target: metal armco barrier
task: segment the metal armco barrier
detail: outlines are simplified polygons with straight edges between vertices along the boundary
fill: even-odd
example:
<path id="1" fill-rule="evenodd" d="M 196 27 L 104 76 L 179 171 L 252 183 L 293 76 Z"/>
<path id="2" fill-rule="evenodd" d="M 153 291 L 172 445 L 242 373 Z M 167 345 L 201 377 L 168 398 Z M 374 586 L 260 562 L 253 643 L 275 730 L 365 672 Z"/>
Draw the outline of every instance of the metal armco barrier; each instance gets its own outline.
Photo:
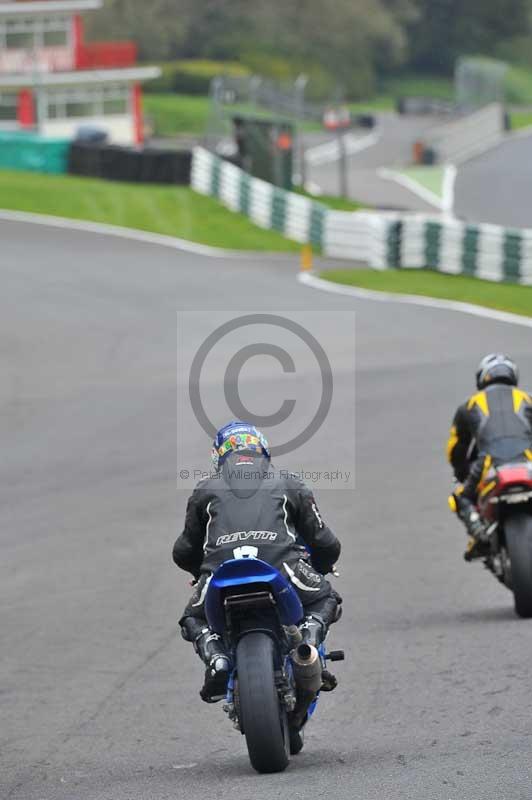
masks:
<path id="1" fill-rule="evenodd" d="M 409 97 L 403 97 L 399 98 L 396 104 L 397 113 L 401 115 L 449 115 L 457 113 L 456 105 L 451 101 L 438 98 L 434 98 L 422 96 L 411 96 Z"/>
<path id="2" fill-rule="evenodd" d="M 499 103 L 493 103 L 479 110 L 431 130 L 424 139 L 425 148 L 434 152 L 439 163 L 458 163 L 481 153 L 503 140 L 506 126 L 504 107 Z"/>
<path id="3" fill-rule="evenodd" d="M 191 187 L 200 193 L 216 197 L 229 209 L 243 213 L 260 227 L 278 230 L 286 237 L 303 244 L 311 244 L 326 256 L 365 264 L 376 269 L 431 269 L 442 273 L 467 275 L 493 281 L 532 284 L 532 230 L 514 230 L 492 225 L 469 225 L 459 221 L 419 215 L 334 211 L 319 203 L 297 194 L 284 191 L 250 176 L 234 165 L 224 161 L 201 147 L 193 150 Z"/>

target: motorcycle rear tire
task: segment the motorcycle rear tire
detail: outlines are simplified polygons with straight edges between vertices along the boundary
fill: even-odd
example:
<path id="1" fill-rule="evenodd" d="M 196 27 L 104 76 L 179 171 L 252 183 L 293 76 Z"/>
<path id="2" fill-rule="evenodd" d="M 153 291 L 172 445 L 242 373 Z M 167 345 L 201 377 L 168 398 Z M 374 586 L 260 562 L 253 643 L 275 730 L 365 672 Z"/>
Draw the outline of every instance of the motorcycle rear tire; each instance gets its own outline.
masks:
<path id="1" fill-rule="evenodd" d="M 275 683 L 274 666 L 274 643 L 266 633 L 254 632 L 244 636 L 237 645 L 236 660 L 240 716 L 241 725 L 245 736 L 250 760 L 253 767 L 258 773 L 274 773 L 284 771 L 289 763 L 289 744 L 287 730 L 286 711 L 281 705 Z"/>
<path id="2" fill-rule="evenodd" d="M 532 516 L 525 512 L 516 512 L 507 519 L 505 526 L 506 542 L 511 565 L 511 578 L 516 614 L 522 618 L 532 618 Z"/>

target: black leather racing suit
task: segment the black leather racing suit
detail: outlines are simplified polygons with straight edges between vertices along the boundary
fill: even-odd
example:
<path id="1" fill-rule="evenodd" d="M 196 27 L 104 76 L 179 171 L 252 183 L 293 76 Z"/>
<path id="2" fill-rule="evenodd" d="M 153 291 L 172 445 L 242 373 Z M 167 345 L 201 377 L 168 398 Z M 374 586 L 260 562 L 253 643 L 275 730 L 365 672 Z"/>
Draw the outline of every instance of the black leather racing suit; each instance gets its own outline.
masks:
<path id="1" fill-rule="evenodd" d="M 275 566 L 292 582 L 307 613 L 318 616 L 327 627 L 335 618 L 340 598 L 325 578 L 339 558 L 341 547 L 339 541 L 323 521 L 312 493 L 306 485 L 290 473 L 276 471 L 262 459 L 254 460 L 254 466 L 246 466 L 247 470 L 262 469 L 260 480 L 234 480 L 227 477 L 227 469 L 239 469 L 237 455 L 229 459 L 219 477 L 209 478 L 199 482 L 188 502 L 184 530 L 173 547 L 173 560 L 178 566 L 198 579 L 195 591 L 184 612 L 181 623 L 191 617 L 204 622 L 203 604 L 207 581 L 214 570 L 225 561 L 249 553 Z"/>
<path id="2" fill-rule="evenodd" d="M 496 466 L 501 464 L 524 459 L 532 459 L 532 399 L 528 393 L 509 385 L 496 383 L 475 394 L 459 407 L 454 417 L 447 448 L 448 457 L 458 481 L 464 482 L 463 490 L 458 494 L 471 504 L 476 503 L 479 484 L 487 467 L 492 463 Z"/>

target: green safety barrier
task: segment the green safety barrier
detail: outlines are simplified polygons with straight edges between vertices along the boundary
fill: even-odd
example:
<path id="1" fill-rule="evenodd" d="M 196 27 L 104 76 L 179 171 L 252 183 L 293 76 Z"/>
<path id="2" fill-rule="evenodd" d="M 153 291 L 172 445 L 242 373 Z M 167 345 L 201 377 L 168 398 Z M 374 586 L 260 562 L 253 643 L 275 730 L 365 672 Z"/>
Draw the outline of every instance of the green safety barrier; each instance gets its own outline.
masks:
<path id="1" fill-rule="evenodd" d="M 0 168 L 46 173 L 62 174 L 67 172 L 69 151 L 71 144 L 70 140 L 64 139 L 47 139 L 31 133 L 9 132 L 0 132 Z"/>
<path id="2" fill-rule="evenodd" d="M 487 224 L 472 224 L 453 219 L 424 218 L 419 215 L 401 218 L 400 249 L 400 260 L 399 267 L 425 269 L 508 283 L 532 285 L 532 229 L 509 229 L 502 226 Z"/>
<path id="3" fill-rule="evenodd" d="M 256 208 L 254 218 L 253 209 L 254 205 L 262 209 L 261 219 L 255 223 L 276 231 L 303 244 L 309 243 L 319 250 L 323 250 L 327 208 L 319 203 L 292 193 L 282 188 L 257 179 L 243 170 L 227 163 L 220 158 L 199 147 L 194 150 L 192 169 L 191 184 L 196 191 L 215 197 L 235 211 L 239 211 L 255 221 L 258 213 Z M 226 200 L 228 191 L 231 197 L 231 201 Z M 298 201 L 294 209 L 293 203 L 294 198 Z"/>
<path id="4" fill-rule="evenodd" d="M 426 269 L 502 282 L 532 285 L 532 230 L 515 230 L 493 225 L 469 224 L 456 219 L 439 218 L 416 215 L 385 215 L 369 212 L 352 212 L 334 211 L 316 201 L 294 194 L 255 178 L 204 149 L 197 146 L 193 152 L 191 185 L 194 190 L 217 198 L 230 209 L 244 214 L 259 226 L 276 230 L 292 240 L 310 245 L 327 256 L 364 262 L 377 269 Z"/>

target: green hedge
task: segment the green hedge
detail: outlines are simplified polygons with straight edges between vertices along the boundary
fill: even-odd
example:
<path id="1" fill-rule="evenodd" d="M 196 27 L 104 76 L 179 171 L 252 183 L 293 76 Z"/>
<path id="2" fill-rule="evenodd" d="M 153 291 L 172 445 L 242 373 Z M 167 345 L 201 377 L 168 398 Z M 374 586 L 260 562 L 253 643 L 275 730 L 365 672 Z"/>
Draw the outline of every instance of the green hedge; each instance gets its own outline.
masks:
<path id="1" fill-rule="evenodd" d="M 204 95 L 208 94 L 212 79 L 220 75 L 235 77 L 245 76 L 250 74 L 249 70 L 237 62 L 232 62 L 201 60 L 182 60 L 173 62 L 166 62 L 159 65 L 162 71 L 161 77 L 145 84 L 145 92 L 158 94 L 165 93 L 174 93 L 192 95 Z"/>

